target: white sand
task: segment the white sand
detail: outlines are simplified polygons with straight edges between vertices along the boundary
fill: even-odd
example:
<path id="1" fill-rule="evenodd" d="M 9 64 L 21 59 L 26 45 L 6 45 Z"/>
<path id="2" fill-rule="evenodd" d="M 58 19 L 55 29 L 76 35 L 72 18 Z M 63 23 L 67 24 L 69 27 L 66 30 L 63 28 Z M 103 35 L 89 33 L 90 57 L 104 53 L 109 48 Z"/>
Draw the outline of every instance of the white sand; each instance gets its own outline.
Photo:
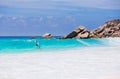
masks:
<path id="1" fill-rule="evenodd" d="M 74 50 L 70 50 L 55 52 L 36 52 L 32 53 L 8 54 L 0 54 L 0 79 L 120 79 L 120 47 L 101 47 L 97 48 L 87 48 Z"/>

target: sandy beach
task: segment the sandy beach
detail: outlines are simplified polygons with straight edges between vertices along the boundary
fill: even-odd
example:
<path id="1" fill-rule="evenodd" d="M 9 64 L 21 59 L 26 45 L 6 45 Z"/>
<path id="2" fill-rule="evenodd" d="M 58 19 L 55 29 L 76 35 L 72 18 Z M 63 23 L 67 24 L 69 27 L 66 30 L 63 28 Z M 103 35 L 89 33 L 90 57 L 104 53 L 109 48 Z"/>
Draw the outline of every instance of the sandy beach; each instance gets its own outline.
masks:
<path id="1" fill-rule="evenodd" d="M 85 48 L 73 50 L 68 50 L 55 52 L 31 52 L 19 53 L 15 53 L 11 54 L 5 53 L 0 54 L 0 79 L 120 79 L 120 47 L 100 47 L 94 48 L 96 47 L 92 47 L 90 48 Z"/>

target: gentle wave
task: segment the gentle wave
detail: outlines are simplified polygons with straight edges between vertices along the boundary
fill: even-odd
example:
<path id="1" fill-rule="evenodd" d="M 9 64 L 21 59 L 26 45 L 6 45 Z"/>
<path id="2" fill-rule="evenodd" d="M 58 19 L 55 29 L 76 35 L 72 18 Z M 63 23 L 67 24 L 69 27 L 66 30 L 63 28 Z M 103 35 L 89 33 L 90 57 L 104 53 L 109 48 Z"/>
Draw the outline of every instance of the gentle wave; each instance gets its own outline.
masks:
<path id="1" fill-rule="evenodd" d="M 20 38 L 15 39 L 17 38 L 13 38 L 9 39 L 8 38 L 4 39 L 0 39 L 0 51 L 5 50 L 27 50 L 36 49 L 36 48 L 38 49 L 36 45 L 36 41 L 38 42 L 39 46 L 39 50 L 45 50 L 50 49 L 52 50 L 69 48 L 84 47 L 92 47 L 107 46 L 120 46 L 120 38 L 100 38 L 84 39 L 45 39 L 39 38 L 33 39 L 29 38 L 25 39 L 27 38 L 23 39 L 25 38 L 20 39 Z"/>
<path id="2" fill-rule="evenodd" d="M 89 46 L 90 46 L 90 44 L 80 39 L 77 39 L 78 42 L 84 45 Z"/>

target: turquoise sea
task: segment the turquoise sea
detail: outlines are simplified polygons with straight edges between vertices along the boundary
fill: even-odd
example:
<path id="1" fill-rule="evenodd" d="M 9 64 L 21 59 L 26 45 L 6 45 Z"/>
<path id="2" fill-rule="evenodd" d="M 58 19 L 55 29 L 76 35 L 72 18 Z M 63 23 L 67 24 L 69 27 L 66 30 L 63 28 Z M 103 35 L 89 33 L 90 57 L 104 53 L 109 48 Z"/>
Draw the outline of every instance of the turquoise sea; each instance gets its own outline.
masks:
<path id="1" fill-rule="evenodd" d="M 10 37 L 0 37 L 0 52 L 11 51 L 11 52 L 18 51 L 30 51 L 37 50 L 42 51 L 57 50 L 72 49 L 76 48 L 89 47 L 101 47 L 106 46 L 104 47 L 115 46 L 120 46 L 120 38 L 99 38 L 83 39 L 59 39 L 58 40 L 59 36 L 56 37 L 51 39 L 45 39 L 41 37 L 36 37 L 34 38 L 22 36 L 17 37 L 13 36 L 8 36 Z"/>

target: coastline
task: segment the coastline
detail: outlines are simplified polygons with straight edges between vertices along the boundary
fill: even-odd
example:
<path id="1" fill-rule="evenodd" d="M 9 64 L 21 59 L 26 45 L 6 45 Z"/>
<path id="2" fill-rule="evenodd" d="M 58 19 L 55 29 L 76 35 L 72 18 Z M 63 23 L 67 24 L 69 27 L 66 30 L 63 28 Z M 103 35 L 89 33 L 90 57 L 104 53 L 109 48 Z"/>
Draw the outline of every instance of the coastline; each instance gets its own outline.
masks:
<path id="1" fill-rule="evenodd" d="M 0 79 L 120 79 L 120 0 L 100 0 L 99 1 L 93 0 L 0 0 Z"/>

